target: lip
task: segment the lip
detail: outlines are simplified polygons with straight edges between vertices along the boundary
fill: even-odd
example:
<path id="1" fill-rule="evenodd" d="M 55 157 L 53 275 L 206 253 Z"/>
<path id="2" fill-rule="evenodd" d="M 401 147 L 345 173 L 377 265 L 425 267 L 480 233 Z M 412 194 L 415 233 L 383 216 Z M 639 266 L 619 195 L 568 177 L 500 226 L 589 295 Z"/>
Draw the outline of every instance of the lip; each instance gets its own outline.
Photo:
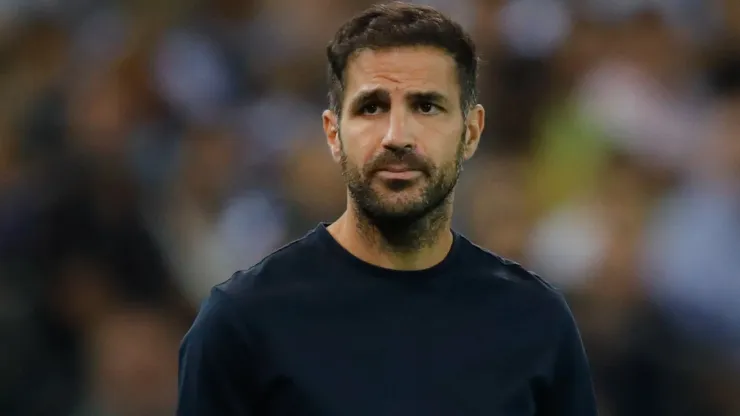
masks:
<path id="1" fill-rule="evenodd" d="M 417 169 L 413 169 L 405 165 L 399 164 L 395 164 L 397 165 L 387 165 L 382 168 L 383 169 L 378 169 L 378 171 L 397 172 L 401 172 L 414 171 Z"/>
<path id="2" fill-rule="evenodd" d="M 408 169 L 400 170 L 393 170 L 389 168 L 385 168 L 387 169 L 377 170 L 376 175 L 384 179 L 391 180 L 409 180 L 417 178 L 421 176 L 421 171 Z"/>

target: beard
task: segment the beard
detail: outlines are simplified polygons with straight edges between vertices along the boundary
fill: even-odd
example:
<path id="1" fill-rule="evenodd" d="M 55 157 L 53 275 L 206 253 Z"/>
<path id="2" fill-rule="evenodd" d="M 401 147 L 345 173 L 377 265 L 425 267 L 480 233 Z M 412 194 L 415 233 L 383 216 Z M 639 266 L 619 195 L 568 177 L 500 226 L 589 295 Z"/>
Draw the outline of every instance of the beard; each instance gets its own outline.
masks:
<path id="1" fill-rule="evenodd" d="M 341 163 L 342 173 L 352 201 L 352 205 L 358 215 L 360 231 L 365 235 L 379 241 L 385 248 L 398 252 L 413 251 L 432 244 L 439 234 L 440 229 L 448 224 L 453 192 L 457 184 L 462 168 L 464 150 L 464 134 L 460 141 L 454 158 L 438 166 L 429 160 L 414 153 L 388 150 L 378 156 L 362 167 L 350 162 L 342 147 L 341 152 Z M 421 172 L 421 176 L 413 180 L 391 180 L 380 183 L 375 174 L 385 166 L 398 164 L 406 166 L 410 169 Z"/>

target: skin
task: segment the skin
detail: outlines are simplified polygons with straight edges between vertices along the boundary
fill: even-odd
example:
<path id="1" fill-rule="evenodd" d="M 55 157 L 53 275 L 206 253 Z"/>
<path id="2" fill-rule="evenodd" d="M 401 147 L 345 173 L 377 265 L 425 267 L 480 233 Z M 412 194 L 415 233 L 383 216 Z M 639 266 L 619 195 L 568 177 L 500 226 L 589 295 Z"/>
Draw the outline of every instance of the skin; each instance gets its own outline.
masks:
<path id="1" fill-rule="evenodd" d="M 358 258 L 380 267 L 399 270 L 419 270 L 429 268 L 442 261 L 450 250 L 453 238 L 450 229 L 454 191 L 463 162 L 475 154 L 484 126 L 485 111 L 479 104 L 465 111 L 461 108 L 460 89 L 455 60 L 443 51 L 432 47 L 403 47 L 388 49 L 359 51 L 349 60 L 345 74 L 344 98 L 340 115 L 328 110 L 323 113 L 323 126 L 333 159 L 341 165 L 348 191 L 347 208 L 344 214 L 327 228 L 337 242 Z"/>

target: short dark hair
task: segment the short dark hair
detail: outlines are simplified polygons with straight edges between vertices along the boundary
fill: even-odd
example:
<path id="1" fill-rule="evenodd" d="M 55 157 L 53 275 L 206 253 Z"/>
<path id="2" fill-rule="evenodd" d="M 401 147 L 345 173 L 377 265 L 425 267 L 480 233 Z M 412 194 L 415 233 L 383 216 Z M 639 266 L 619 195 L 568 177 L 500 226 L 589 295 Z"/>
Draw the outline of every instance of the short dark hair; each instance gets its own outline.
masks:
<path id="1" fill-rule="evenodd" d="M 329 95 L 329 108 L 337 114 L 341 111 L 344 89 L 344 77 L 347 64 L 353 54 L 363 49 L 379 49 L 399 47 L 428 46 L 438 48 L 451 55 L 456 63 L 463 111 L 470 109 L 477 101 L 477 84 L 478 60 L 474 43 L 469 35 L 461 26 L 439 11 L 431 7 L 400 2 L 392 2 L 372 6 L 343 24 L 327 47 L 328 67 L 330 88 Z"/>

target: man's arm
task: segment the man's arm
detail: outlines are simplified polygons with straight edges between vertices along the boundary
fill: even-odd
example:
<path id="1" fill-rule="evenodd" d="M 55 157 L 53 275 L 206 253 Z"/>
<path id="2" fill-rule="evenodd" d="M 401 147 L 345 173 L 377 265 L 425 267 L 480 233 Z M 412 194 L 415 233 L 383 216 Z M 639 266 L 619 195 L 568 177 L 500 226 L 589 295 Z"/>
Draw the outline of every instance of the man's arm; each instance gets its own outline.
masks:
<path id="1" fill-rule="evenodd" d="M 229 296 L 216 287 L 204 303 L 195 321 L 183 340 L 180 348 L 177 416 L 249 416 L 254 414 L 252 409 L 254 386 L 252 385 L 253 373 L 246 335 L 235 319 L 234 306 L 229 303 Z"/>
<path id="2" fill-rule="evenodd" d="M 590 368 L 586 354 L 576 323 L 570 310 L 564 299 L 561 297 L 562 307 L 560 325 L 560 339 L 558 344 L 550 382 L 538 406 L 538 416 L 594 416 L 598 415 Z"/>

